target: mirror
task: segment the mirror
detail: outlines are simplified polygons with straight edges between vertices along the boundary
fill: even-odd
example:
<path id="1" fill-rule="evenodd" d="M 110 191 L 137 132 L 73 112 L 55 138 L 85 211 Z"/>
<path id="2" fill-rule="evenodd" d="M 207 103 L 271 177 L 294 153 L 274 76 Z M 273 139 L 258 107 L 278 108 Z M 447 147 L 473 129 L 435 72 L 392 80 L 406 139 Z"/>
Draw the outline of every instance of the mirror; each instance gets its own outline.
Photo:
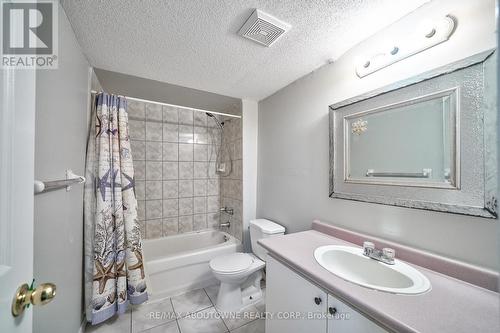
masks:
<path id="1" fill-rule="evenodd" d="M 497 217 L 497 168 L 496 125 L 497 121 L 496 90 L 496 53 L 488 51 L 446 66 L 335 104 L 330 106 L 330 197 L 492 218 Z"/>
<path id="2" fill-rule="evenodd" d="M 352 114 L 344 117 L 343 131 L 346 135 L 344 142 L 346 154 L 345 173 L 347 182 L 359 182 L 383 184 L 453 188 L 459 188 L 458 164 L 455 157 L 459 155 L 459 143 L 456 139 L 457 117 L 457 92 L 455 88 L 445 91 L 420 97 L 394 104 Z"/>

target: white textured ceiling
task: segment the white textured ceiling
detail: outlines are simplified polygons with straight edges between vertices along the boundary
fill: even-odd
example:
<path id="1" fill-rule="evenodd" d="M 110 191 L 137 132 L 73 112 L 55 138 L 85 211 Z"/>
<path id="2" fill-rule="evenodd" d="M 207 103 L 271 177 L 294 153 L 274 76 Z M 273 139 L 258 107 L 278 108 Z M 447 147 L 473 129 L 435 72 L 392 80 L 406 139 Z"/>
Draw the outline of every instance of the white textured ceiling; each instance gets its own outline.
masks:
<path id="1" fill-rule="evenodd" d="M 92 66 L 104 69 L 235 97 L 261 100 L 302 76 L 325 64 L 330 59 L 336 59 L 351 47 L 413 10 L 429 0 L 225 0 L 149 0 L 145 1 L 129 0 L 60 0 L 64 8 L 80 43 Z M 254 7 L 258 8 L 292 25 L 292 29 L 270 48 L 264 47 L 237 35 L 237 31 L 250 15 Z"/>

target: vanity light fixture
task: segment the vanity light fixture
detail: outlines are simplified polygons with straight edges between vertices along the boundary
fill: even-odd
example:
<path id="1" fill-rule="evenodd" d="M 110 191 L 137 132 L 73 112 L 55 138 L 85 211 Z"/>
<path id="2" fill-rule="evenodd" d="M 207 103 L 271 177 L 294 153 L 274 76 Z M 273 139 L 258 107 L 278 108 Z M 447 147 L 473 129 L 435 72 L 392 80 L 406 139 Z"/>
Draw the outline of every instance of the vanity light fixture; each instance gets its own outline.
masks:
<path id="1" fill-rule="evenodd" d="M 400 41 L 389 47 L 374 54 L 371 58 L 362 60 L 356 67 L 356 74 L 361 78 L 373 73 L 394 63 L 402 60 L 432 47 L 448 40 L 454 31 L 456 24 L 455 19 L 448 15 L 440 19 L 423 25 L 418 32 L 409 38 Z"/>

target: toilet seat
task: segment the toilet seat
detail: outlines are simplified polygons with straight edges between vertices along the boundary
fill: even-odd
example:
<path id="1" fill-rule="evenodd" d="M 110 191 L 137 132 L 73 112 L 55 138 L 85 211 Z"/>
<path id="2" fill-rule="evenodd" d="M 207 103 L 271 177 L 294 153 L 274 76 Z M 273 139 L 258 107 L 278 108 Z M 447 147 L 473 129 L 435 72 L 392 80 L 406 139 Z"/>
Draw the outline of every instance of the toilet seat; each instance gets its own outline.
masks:
<path id="1" fill-rule="evenodd" d="M 215 258 L 210 261 L 210 268 L 215 272 L 222 274 L 234 274 L 242 272 L 247 270 L 254 262 L 254 258 L 247 253 L 234 253 L 232 254 L 226 255 Z"/>

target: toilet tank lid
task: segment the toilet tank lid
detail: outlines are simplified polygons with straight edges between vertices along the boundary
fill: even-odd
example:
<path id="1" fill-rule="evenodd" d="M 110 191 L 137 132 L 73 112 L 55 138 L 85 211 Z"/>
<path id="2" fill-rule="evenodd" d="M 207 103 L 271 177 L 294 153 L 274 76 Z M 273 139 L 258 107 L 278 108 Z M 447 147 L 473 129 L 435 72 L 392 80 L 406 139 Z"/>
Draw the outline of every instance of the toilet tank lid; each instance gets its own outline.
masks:
<path id="1" fill-rule="evenodd" d="M 265 219 L 256 219 L 250 221 L 250 227 L 259 228 L 263 233 L 267 234 L 271 234 L 284 233 L 286 229 L 282 226 L 272 221 Z"/>

